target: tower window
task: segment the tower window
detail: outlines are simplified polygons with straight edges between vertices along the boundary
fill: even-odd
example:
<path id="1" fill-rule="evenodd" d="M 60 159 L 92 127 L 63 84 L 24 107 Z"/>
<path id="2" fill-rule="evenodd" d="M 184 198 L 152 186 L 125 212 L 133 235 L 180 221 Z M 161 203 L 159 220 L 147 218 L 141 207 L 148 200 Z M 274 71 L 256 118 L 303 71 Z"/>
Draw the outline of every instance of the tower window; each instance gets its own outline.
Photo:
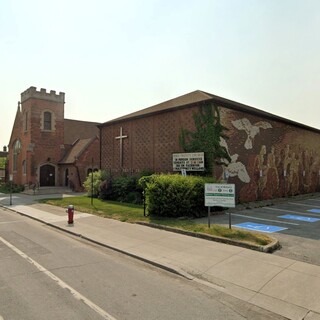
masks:
<path id="1" fill-rule="evenodd" d="M 24 120 L 24 131 L 27 131 L 28 129 L 28 112 L 26 112 L 24 116 L 25 117 Z"/>
<path id="2" fill-rule="evenodd" d="M 49 111 L 45 112 L 44 113 L 44 123 L 43 121 L 44 126 L 44 130 L 52 130 L 52 117 L 51 112 L 47 112 Z"/>

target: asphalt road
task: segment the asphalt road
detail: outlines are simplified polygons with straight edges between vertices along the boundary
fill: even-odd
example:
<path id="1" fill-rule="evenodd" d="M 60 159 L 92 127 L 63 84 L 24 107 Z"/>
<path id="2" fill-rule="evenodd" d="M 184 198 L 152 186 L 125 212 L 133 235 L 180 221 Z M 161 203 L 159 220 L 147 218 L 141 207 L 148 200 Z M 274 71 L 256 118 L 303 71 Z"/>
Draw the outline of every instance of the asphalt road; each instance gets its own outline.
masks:
<path id="1" fill-rule="evenodd" d="M 278 239 L 281 245 L 281 249 L 273 253 L 273 254 L 313 264 L 320 265 L 319 245 L 320 235 L 320 197 L 312 197 L 301 200 L 295 199 L 291 199 L 279 204 L 257 208 L 238 211 L 231 213 L 231 223 L 233 228 L 241 226 L 253 226 L 253 231 L 261 232 L 261 230 L 268 231 L 274 228 L 281 228 L 284 230 L 268 233 L 269 235 Z M 229 213 L 223 213 L 216 215 L 212 215 L 210 219 L 212 224 L 217 224 L 229 226 Z M 197 219 L 198 222 L 207 223 L 207 218 Z"/>
<path id="2" fill-rule="evenodd" d="M 22 319 L 26 320 L 47 319 L 145 319 L 271 319 L 284 319 L 279 316 L 217 291 L 212 288 L 190 281 L 115 252 L 86 242 L 14 213 L 0 209 L 0 319 Z"/>

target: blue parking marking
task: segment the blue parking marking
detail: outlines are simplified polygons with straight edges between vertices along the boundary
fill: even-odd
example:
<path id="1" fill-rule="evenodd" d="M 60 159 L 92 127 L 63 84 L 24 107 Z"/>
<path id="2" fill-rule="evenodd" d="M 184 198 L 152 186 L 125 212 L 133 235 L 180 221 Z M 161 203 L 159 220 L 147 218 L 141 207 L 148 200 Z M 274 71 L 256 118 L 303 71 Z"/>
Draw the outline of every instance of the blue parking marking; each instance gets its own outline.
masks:
<path id="1" fill-rule="evenodd" d="M 250 230 L 263 232 L 267 233 L 271 233 L 281 231 L 287 229 L 287 228 L 280 227 L 276 226 L 260 224 L 255 223 L 251 222 L 247 222 L 243 223 L 234 225 L 234 227 L 242 228 Z"/>
<path id="2" fill-rule="evenodd" d="M 320 220 L 319 218 L 314 218 L 302 216 L 294 215 L 286 214 L 288 215 L 278 216 L 278 218 L 280 218 L 292 220 L 297 220 L 307 222 L 315 222 Z"/>
<path id="3" fill-rule="evenodd" d="M 320 213 L 320 209 L 311 209 L 306 211 L 309 211 L 307 212 L 316 213 Z"/>

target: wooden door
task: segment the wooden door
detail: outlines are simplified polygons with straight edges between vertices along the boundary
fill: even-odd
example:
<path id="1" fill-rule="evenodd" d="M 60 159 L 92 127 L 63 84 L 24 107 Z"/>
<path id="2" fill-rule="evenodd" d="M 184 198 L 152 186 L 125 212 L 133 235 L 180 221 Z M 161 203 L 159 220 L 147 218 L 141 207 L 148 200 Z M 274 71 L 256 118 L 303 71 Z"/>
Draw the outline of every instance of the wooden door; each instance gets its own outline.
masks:
<path id="1" fill-rule="evenodd" d="M 40 186 L 55 186 L 55 167 L 51 165 L 47 164 L 49 165 L 45 165 L 40 168 Z"/>

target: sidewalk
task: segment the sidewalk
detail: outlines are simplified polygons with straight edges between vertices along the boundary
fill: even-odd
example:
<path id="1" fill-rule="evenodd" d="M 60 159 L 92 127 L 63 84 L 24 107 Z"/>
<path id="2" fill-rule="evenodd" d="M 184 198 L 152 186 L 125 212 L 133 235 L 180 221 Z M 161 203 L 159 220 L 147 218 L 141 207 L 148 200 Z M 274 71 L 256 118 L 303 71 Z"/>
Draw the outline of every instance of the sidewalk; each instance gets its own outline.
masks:
<path id="1" fill-rule="evenodd" d="M 13 195 L 11 207 L 9 203 L 9 195 L 0 195 L 0 205 L 11 210 L 88 240 L 126 254 L 183 276 L 190 280 L 210 286 L 215 289 L 281 315 L 289 319 L 320 320 L 320 266 L 313 265 L 293 260 L 234 246 L 196 238 L 136 224 L 130 224 L 83 213 L 75 212 L 74 225 L 67 225 L 67 215 L 65 209 L 43 204 L 39 204 L 35 200 L 40 197 L 17 194 Z"/>

